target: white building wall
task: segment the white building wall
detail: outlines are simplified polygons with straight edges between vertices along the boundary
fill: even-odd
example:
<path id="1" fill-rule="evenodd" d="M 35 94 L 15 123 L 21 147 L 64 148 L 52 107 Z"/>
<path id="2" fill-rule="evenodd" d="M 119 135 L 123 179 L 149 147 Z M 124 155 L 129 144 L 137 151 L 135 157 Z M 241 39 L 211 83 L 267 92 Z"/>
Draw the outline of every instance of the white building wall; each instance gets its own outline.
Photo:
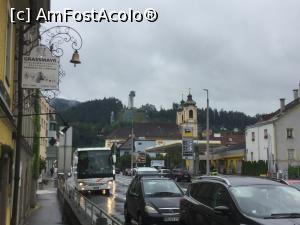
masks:
<path id="1" fill-rule="evenodd" d="M 290 163 L 291 166 L 299 166 L 300 164 L 300 105 L 299 105 L 294 108 L 290 110 L 287 114 L 282 116 L 279 120 L 275 122 L 276 132 L 276 142 L 278 157 L 278 169 L 281 170 L 287 170 L 288 168 L 288 164 Z M 288 149 L 293 149 L 294 151 L 294 160 L 289 161 L 288 163 Z M 293 130 L 293 138 L 289 139 L 287 137 L 287 128 L 292 128 Z"/>
<path id="2" fill-rule="evenodd" d="M 268 160 L 268 148 L 270 152 L 270 157 L 272 153 L 274 158 L 275 158 L 275 146 L 274 131 L 274 127 L 272 123 L 268 123 L 270 124 L 260 124 L 254 127 L 249 127 L 251 128 L 246 129 L 246 145 L 247 157 L 247 161 L 251 161 L 253 158 L 253 161 L 264 160 Z M 252 139 L 252 132 L 254 132 L 254 142 Z M 267 134 L 265 139 L 265 129 L 267 130 Z M 253 153 L 253 157 L 251 156 Z"/>

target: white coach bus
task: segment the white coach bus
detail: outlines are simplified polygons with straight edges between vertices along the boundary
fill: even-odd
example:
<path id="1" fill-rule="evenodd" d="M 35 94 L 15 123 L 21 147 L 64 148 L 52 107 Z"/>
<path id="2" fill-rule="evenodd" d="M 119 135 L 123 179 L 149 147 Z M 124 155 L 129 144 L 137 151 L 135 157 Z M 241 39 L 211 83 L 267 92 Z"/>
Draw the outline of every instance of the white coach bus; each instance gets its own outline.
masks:
<path id="1" fill-rule="evenodd" d="M 73 166 L 72 170 L 76 189 L 81 192 L 96 191 L 102 191 L 103 194 L 109 195 L 110 191 L 112 187 L 115 174 L 115 166 L 114 166 L 116 159 L 115 155 L 112 155 L 112 152 L 110 148 L 100 147 L 96 147 L 94 148 L 79 148 L 74 152 L 73 161 Z"/>

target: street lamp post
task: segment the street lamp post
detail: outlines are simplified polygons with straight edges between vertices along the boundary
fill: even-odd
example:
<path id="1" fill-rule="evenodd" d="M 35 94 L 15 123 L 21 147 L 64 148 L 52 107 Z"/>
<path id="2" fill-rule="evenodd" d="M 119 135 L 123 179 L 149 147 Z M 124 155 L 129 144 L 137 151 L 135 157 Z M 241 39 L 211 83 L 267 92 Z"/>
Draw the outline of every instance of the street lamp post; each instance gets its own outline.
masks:
<path id="1" fill-rule="evenodd" d="M 24 97 L 22 85 L 22 76 L 23 56 L 29 53 L 35 46 L 31 47 L 28 52 L 24 52 L 24 46 L 29 45 L 33 45 L 37 42 L 40 43 L 39 39 L 42 38 L 49 48 L 52 54 L 53 55 L 59 57 L 63 55 L 63 49 L 59 46 L 62 44 L 68 42 L 72 43 L 72 47 L 74 51 L 72 58 L 70 62 L 75 65 L 80 63 L 78 51 L 82 46 L 82 39 L 79 33 L 74 29 L 70 27 L 66 26 L 58 26 L 52 27 L 42 32 L 38 39 L 32 41 L 24 40 L 24 35 L 33 27 L 38 24 L 31 24 L 27 26 L 20 25 L 18 32 L 19 37 L 18 40 L 18 55 L 17 86 L 17 107 L 18 111 L 17 115 L 16 136 L 16 144 L 15 165 L 14 182 L 13 199 L 12 214 L 11 225 L 17 225 L 17 219 L 19 192 L 20 169 L 21 157 L 21 148 L 22 134 L 23 112 L 23 103 Z"/>
<path id="2" fill-rule="evenodd" d="M 65 125 L 63 129 L 60 131 L 60 135 L 61 133 L 64 137 L 64 145 L 63 149 L 64 153 L 64 162 L 63 167 L 64 171 L 64 175 L 65 179 L 67 177 L 65 165 L 66 165 L 66 146 L 67 142 L 66 144 L 67 138 L 67 130 L 71 127 L 68 124 L 68 123 L 63 124 Z"/>
<path id="3" fill-rule="evenodd" d="M 133 125 L 133 118 L 132 116 L 132 120 L 131 123 L 132 121 L 131 134 L 131 169 L 133 169 L 133 165 L 134 153 L 134 139 L 133 134 L 134 136 Z"/>
<path id="4" fill-rule="evenodd" d="M 210 161 L 209 144 L 209 93 L 208 89 L 204 89 L 204 91 L 206 91 L 207 96 L 207 100 L 206 117 L 206 152 L 207 156 L 206 161 L 206 172 L 208 176 L 210 173 Z"/>

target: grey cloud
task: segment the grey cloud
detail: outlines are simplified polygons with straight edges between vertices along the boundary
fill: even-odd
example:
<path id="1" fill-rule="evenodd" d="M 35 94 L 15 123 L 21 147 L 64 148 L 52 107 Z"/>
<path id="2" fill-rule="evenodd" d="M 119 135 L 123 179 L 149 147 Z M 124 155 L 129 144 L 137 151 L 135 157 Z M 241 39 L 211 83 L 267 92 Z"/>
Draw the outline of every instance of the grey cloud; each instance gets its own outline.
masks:
<path id="1" fill-rule="evenodd" d="M 82 64 L 74 68 L 68 64 L 67 53 L 63 60 L 63 66 L 68 74 L 61 84 L 61 96 L 74 99 L 83 100 L 113 96 L 119 98 L 126 104 L 129 91 L 135 89 L 137 93 L 136 100 L 137 105 L 148 103 L 167 108 L 171 107 L 173 101 L 180 101 L 181 92 L 187 94 L 188 88 L 192 88 L 192 94 L 200 107 L 205 107 L 205 94 L 202 89 L 210 88 L 212 107 L 243 111 L 251 115 L 268 112 L 276 109 L 278 105 L 277 99 L 281 97 L 292 98 L 292 89 L 298 86 L 300 66 L 300 26 L 300 2 L 296 1 L 250 0 L 245 1 L 231 0 L 223 1 L 211 0 L 201 1 L 197 0 L 185 1 L 176 0 L 150 1 L 65 1 L 53 0 L 52 9 L 56 10 L 68 7 L 80 10 L 105 8 L 112 9 L 125 9 L 130 8 L 142 10 L 149 7 L 156 9 L 159 13 L 159 20 L 154 23 L 113 24 L 103 23 L 75 23 L 69 24 L 79 30 L 84 40 L 84 45 L 80 53 Z M 72 54 L 71 50 L 67 50 L 68 56 Z"/>

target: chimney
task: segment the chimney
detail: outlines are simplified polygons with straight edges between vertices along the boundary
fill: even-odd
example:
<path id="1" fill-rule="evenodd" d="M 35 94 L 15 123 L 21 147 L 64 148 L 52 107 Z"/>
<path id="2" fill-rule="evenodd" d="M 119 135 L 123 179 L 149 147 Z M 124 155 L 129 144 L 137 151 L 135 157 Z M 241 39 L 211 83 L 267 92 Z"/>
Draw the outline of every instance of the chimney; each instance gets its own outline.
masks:
<path id="1" fill-rule="evenodd" d="M 294 95 L 294 100 L 298 99 L 299 96 L 298 89 L 294 89 L 293 91 Z"/>
<path id="2" fill-rule="evenodd" d="M 280 98 L 280 111 L 283 112 L 285 108 L 285 98 Z"/>

